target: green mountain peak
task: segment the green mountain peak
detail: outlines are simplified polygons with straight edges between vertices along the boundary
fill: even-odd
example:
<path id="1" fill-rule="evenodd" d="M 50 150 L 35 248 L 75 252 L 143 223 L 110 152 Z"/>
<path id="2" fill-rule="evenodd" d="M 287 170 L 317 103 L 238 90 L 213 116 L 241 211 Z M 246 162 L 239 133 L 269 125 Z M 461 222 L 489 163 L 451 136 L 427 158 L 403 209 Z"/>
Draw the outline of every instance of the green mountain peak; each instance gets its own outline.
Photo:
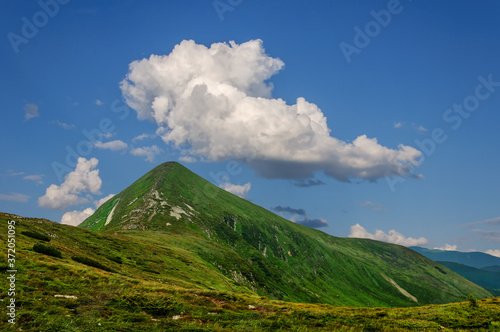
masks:
<path id="1" fill-rule="evenodd" d="M 248 201 L 240 198 L 212 184 L 176 162 L 168 162 L 156 167 L 105 203 L 79 226 L 102 233 L 123 236 L 136 241 L 154 241 L 154 246 L 167 247 L 180 265 L 188 261 L 193 270 L 185 275 L 186 279 L 202 288 L 211 288 L 216 282 L 214 276 L 223 280 L 229 289 L 264 295 L 274 299 L 301 302 L 364 306 L 409 306 L 433 303 L 443 303 L 461 300 L 471 293 L 480 298 L 491 296 L 489 292 L 442 266 L 405 247 L 364 239 L 340 238 L 294 223 Z M 176 269 L 175 263 L 167 266 L 157 263 L 155 271 L 161 275 L 170 273 L 170 269 Z M 193 271 L 213 271 L 202 275 Z"/>

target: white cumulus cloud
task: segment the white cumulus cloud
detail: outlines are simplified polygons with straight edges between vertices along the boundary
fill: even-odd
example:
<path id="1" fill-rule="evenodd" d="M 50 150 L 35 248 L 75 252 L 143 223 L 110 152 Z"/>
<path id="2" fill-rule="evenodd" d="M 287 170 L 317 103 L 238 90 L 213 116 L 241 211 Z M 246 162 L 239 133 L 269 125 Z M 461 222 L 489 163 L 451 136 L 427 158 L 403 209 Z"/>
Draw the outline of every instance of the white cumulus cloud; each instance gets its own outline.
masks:
<path id="1" fill-rule="evenodd" d="M 351 231 L 348 237 L 357 238 L 364 238 L 376 240 L 406 246 L 416 246 L 428 244 L 428 240 L 423 237 L 416 239 L 411 237 L 407 237 L 400 233 L 395 230 L 390 230 L 387 234 L 381 230 L 376 230 L 374 234 L 369 233 L 366 229 L 359 224 L 351 226 Z"/>
<path id="2" fill-rule="evenodd" d="M 114 151 L 120 150 L 124 150 L 128 148 L 128 144 L 120 140 L 112 140 L 114 141 L 104 142 L 105 143 L 98 141 L 95 143 L 95 147 L 101 149 L 108 149 Z"/>
<path id="3" fill-rule="evenodd" d="M 60 186 L 52 184 L 46 189 L 46 194 L 38 198 L 38 205 L 45 208 L 56 209 L 63 210 L 70 206 L 88 202 L 87 198 L 80 196 L 82 193 L 99 194 L 103 182 L 99 176 L 99 170 L 95 169 L 98 163 L 97 158 L 91 158 L 90 160 L 80 157 L 75 170 L 66 175 L 65 180 Z"/>
<path id="4" fill-rule="evenodd" d="M 89 207 L 82 211 L 78 211 L 76 210 L 67 212 L 62 216 L 61 220 L 61 224 L 65 224 L 75 226 L 77 226 L 87 218 L 92 215 L 95 211 L 95 210 Z"/>
<path id="5" fill-rule="evenodd" d="M 361 135 L 349 143 L 333 137 L 326 118 L 318 106 L 299 97 L 294 105 L 288 105 L 283 99 L 271 97 L 273 85 L 266 82 L 285 65 L 281 60 L 266 55 L 261 40 L 252 40 L 243 44 L 229 43 L 216 43 L 208 47 L 198 44 L 191 40 L 185 40 L 175 47 L 169 55 L 152 55 L 147 59 L 132 62 L 125 80 L 121 81 L 121 88 L 129 106 L 136 111 L 139 119 L 148 119 L 157 123 L 157 132 L 166 144 L 173 144 L 185 155 L 196 156 L 208 161 L 239 160 L 249 164 L 262 176 L 272 178 L 304 179 L 312 177 L 315 171 L 323 171 L 328 175 L 342 181 L 357 178 L 372 180 L 386 176 L 411 176 L 411 171 L 418 163 L 421 152 L 412 147 L 401 145 L 394 149 L 380 145 L 376 139 Z"/>
<path id="6" fill-rule="evenodd" d="M 246 198 L 251 188 L 251 183 L 249 182 L 243 185 L 238 185 L 227 182 L 225 183 L 220 185 L 220 187 L 229 192 L 242 198 Z"/>
<path id="7" fill-rule="evenodd" d="M 151 145 L 153 146 L 147 147 L 134 148 L 129 152 L 134 156 L 141 156 L 146 157 L 146 161 L 153 162 L 154 162 L 156 155 L 160 154 L 163 151 L 155 145 Z"/>

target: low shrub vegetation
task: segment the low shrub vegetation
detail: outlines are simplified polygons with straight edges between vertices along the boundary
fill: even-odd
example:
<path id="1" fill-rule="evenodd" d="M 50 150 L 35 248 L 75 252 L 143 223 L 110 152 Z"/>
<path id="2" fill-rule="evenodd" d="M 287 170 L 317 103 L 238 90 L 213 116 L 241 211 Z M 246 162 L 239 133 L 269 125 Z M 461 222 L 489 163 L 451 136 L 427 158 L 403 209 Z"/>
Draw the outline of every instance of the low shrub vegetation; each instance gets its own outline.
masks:
<path id="1" fill-rule="evenodd" d="M 71 259 L 77 262 L 84 264 L 88 266 L 94 267 L 108 272 L 117 272 L 102 264 L 95 260 L 91 259 L 87 257 L 79 256 L 72 256 Z"/>
<path id="2" fill-rule="evenodd" d="M 43 240 L 41 241 L 50 242 L 51 240 L 52 239 L 48 236 L 37 232 L 31 231 L 22 231 L 21 234 L 25 235 L 34 239 Z"/>
<path id="3" fill-rule="evenodd" d="M 47 255 L 59 258 L 62 258 L 62 255 L 60 251 L 56 248 L 49 245 L 39 244 L 41 243 L 36 243 L 33 247 L 33 251 Z"/>

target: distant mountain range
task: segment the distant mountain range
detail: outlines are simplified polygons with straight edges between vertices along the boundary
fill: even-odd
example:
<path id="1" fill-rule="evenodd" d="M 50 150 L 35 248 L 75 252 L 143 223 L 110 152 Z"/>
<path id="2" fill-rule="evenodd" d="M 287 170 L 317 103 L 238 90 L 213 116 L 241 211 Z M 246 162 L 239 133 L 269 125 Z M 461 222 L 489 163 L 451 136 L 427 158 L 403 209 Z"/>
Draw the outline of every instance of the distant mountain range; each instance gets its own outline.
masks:
<path id="1" fill-rule="evenodd" d="M 480 269 L 486 267 L 491 267 L 495 266 L 500 267 L 500 257 L 493 256 L 485 253 L 479 252 L 470 252 L 448 251 L 436 249 L 429 249 L 415 246 L 409 248 L 435 261 L 444 261 L 453 262 L 461 264 Z"/>
<path id="2" fill-rule="evenodd" d="M 445 266 L 461 275 L 471 281 L 487 289 L 493 294 L 500 297 L 500 258 L 485 253 L 477 252 L 446 251 L 437 249 L 428 249 L 420 247 L 409 247 L 413 250 Z"/>

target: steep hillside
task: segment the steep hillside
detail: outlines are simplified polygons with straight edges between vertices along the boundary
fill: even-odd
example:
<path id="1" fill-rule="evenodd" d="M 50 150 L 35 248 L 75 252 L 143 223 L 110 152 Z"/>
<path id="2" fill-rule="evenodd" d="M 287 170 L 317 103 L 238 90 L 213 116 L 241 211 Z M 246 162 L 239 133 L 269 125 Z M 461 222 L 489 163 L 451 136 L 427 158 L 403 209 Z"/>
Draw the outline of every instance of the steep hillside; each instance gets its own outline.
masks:
<path id="1" fill-rule="evenodd" d="M 481 268 L 495 265 L 500 266 L 500 258 L 495 256 L 480 252 L 470 252 L 448 251 L 441 250 L 435 249 L 430 249 L 419 247 L 409 247 L 413 250 L 434 261 L 442 261 L 453 262 L 461 264 L 480 269 Z"/>
<path id="2" fill-rule="evenodd" d="M 79 226 L 107 234 L 133 239 L 148 246 L 160 246 L 173 252 L 182 251 L 193 270 L 208 270 L 213 274 L 201 275 L 196 282 L 201 289 L 221 280 L 232 280 L 227 287 L 243 289 L 275 299 L 290 301 L 342 305 L 367 306 L 408 306 L 431 303 L 443 303 L 461 300 L 471 293 L 479 298 L 490 297 L 490 293 L 455 273 L 405 247 L 364 239 L 337 238 L 316 230 L 293 223 L 213 185 L 177 163 L 165 163 L 152 170 L 103 205 Z M 174 264 L 163 267 L 157 262 L 147 265 L 162 277 L 178 267 Z M 190 273 L 185 273 L 186 280 L 191 279 Z"/>
<path id="3" fill-rule="evenodd" d="M 469 280 L 483 287 L 491 292 L 494 296 L 500 296 L 500 272 L 486 271 L 488 270 L 478 269 L 465 265 L 452 262 L 437 262 L 454 271 L 463 276 Z"/>

